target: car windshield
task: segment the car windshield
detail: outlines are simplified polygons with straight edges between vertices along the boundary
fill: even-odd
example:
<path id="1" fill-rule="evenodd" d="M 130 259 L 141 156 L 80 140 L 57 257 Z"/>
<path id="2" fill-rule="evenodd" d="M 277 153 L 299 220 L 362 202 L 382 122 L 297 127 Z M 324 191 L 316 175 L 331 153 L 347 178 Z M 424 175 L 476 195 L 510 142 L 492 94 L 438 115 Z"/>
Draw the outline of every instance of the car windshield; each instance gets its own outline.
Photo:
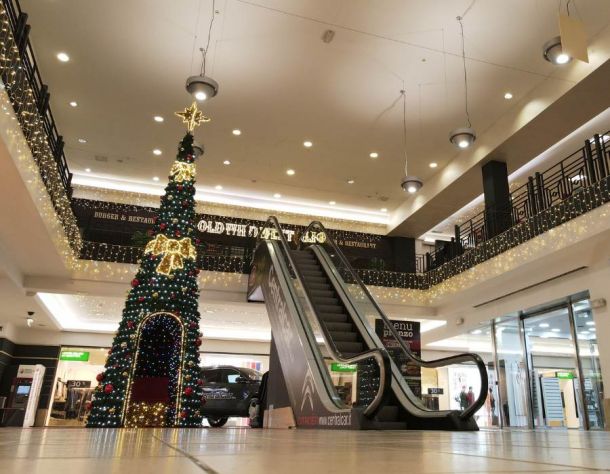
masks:
<path id="1" fill-rule="evenodd" d="M 251 380 L 260 381 L 262 377 L 261 373 L 255 370 L 247 368 L 244 368 L 240 369 L 244 376 L 246 376 Z"/>

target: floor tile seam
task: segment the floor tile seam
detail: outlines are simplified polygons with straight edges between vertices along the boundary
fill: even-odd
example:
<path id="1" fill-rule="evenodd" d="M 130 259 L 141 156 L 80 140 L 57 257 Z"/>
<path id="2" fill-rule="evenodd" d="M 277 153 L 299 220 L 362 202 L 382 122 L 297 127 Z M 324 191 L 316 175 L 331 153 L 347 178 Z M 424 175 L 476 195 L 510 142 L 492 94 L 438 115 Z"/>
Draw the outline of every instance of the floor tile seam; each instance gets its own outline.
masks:
<path id="1" fill-rule="evenodd" d="M 179 453 L 193 463 L 197 467 L 203 471 L 209 474 L 219 474 L 219 472 L 214 469 L 206 463 L 198 459 L 192 455 L 176 446 L 169 443 L 158 437 L 157 435 L 153 434 L 151 438 L 158 440 L 158 441 Z"/>
<path id="2" fill-rule="evenodd" d="M 580 470 L 582 471 L 607 472 L 610 470 L 603 468 L 596 468 L 590 467 L 548 462 L 543 462 L 519 459 L 499 457 L 497 456 L 489 456 L 476 454 L 455 452 L 434 451 L 438 453 L 460 456 L 465 456 L 497 460 L 501 461 L 531 464 L 558 467 L 565 467 L 576 471 Z"/>

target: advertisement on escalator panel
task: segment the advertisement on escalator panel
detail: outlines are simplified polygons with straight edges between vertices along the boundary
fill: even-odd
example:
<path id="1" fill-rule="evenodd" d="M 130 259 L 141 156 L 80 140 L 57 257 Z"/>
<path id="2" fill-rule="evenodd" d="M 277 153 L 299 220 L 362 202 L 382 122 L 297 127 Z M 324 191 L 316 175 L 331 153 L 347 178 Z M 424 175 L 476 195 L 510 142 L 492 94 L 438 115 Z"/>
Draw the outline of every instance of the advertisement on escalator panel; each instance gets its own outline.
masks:
<path id="1" fill-rule="evenodd" d="M 405 380 L 410 387 L 413 393 L 417 396 L 421 396 L 421 368 L 407 357 L 400 348 L 398 342 L 391 331 L 381 319 L 376 319 L 375 324 L 375 329 L 376 333 L 394 361 L 396 362 Z M 415 355 L 421 357 L 421 346 L 420 323 L 411 321 L 399 320 L 389 320 L 397 332 Z"/>

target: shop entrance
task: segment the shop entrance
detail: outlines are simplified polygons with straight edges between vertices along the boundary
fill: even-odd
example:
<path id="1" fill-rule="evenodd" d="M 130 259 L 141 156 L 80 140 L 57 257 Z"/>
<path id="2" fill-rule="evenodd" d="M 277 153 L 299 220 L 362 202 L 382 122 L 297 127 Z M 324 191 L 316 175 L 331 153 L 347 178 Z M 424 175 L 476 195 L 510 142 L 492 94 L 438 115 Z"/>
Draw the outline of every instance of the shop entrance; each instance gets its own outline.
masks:
<path id="1" fill-rule="evenodd" d="M 575 429 L 584 428 L 582 412 L 580 386 L 577 367 L 576 354 L 567 305 L 535 316 L 525 317 L 523 322 L 528 361 L 531 375 L 532 416 L 535 428 L 566 428 Z"/>

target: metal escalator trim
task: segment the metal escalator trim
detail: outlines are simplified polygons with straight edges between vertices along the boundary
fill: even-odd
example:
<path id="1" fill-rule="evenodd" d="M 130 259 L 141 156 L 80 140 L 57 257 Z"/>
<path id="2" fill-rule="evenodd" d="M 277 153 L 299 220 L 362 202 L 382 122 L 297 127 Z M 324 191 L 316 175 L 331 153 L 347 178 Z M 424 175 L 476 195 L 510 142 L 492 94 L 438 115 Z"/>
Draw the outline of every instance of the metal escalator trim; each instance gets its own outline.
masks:
<path id="1" fill-rule="evenodd" d="M 473 404 L 459 413 L 459 418 L 464 420 L 470 417 L 479 409 L 484 405 L 487 396 L 488 386 L 488 380 L 487 371 L 483 360 L 478 354 L 470 353 L 465 353 L 431 361 L 426 361 L 412 353 L 409 347 L 402 339 L 381 308 L 367 287 L 362 281 L 349 262 L 341 250 L 334 241 L 322 223 L 313 220 L 301 235 L 306 235 L 314 227 L 323 232 L 326 238 L 325 242 L 330 245 L 344 266 L 366 297 L 370 302 L 398 342 L 403 352 L 414 362 L 422 367 L 431 368 L 435 368 L 462 362 L 470 361 L 474 362 L 478 369 L 481 377 L 481 387 L 479 395 Z M 302 238 L 298 235 L 299 249 L 303 244 Z M 406 393 L 411 392 L 410 387 Z"/>
<path id="2" fill-rule="evenodd" d="M 271 245 L 277 255 L 281 254 L 284 258 L 278 258 L 278 263 L 288 283 L 290 274 L 287 264 L 289 264 L 296 278 L 304 290 L 304 299 L 307 305 L 317 319 L 320 326 L 324 345 L 329 352 L 330 358 L 340 363 L 351 364 L 370 358 L 374 358 L 380 367 L 380 381 L 378 390 L 372 402 L 363 410 L 363 414 L 368 417 L 372 417 L 380 408 L 386 393 L 390 388 L 391 379 L 388 375 L 390 371 L 390 358 L 386 350 L 376 348 L 350 358 L 345 358 L 335 350 L 334 344 L 330 344 L 330 336 L 324 324 L 320 324 L 319 318 L 310 298 L 308 288 L 302 275 L 292 256 L 290 249 L 276 217 L 271 215 L 257 238 L 257 247 L 263 240 L 262 235 L 270 222 L 279 236 L 279 245 L 277 240 L 270 240 L 266 242 Z M 335 390 L 330 390 L 333 385 L 320 353 L 315 336 L 301 305 L 294 285 L 291 281 L 288 287 L 301 323 L 301 327 L 305 329 L 310 350 L 316 359 L 319 371 L 322 375 L 323 383 L 328 394 L 335 404 L 338 397 Z M 318 362 L 322 359 L 322 365 Z"/>

